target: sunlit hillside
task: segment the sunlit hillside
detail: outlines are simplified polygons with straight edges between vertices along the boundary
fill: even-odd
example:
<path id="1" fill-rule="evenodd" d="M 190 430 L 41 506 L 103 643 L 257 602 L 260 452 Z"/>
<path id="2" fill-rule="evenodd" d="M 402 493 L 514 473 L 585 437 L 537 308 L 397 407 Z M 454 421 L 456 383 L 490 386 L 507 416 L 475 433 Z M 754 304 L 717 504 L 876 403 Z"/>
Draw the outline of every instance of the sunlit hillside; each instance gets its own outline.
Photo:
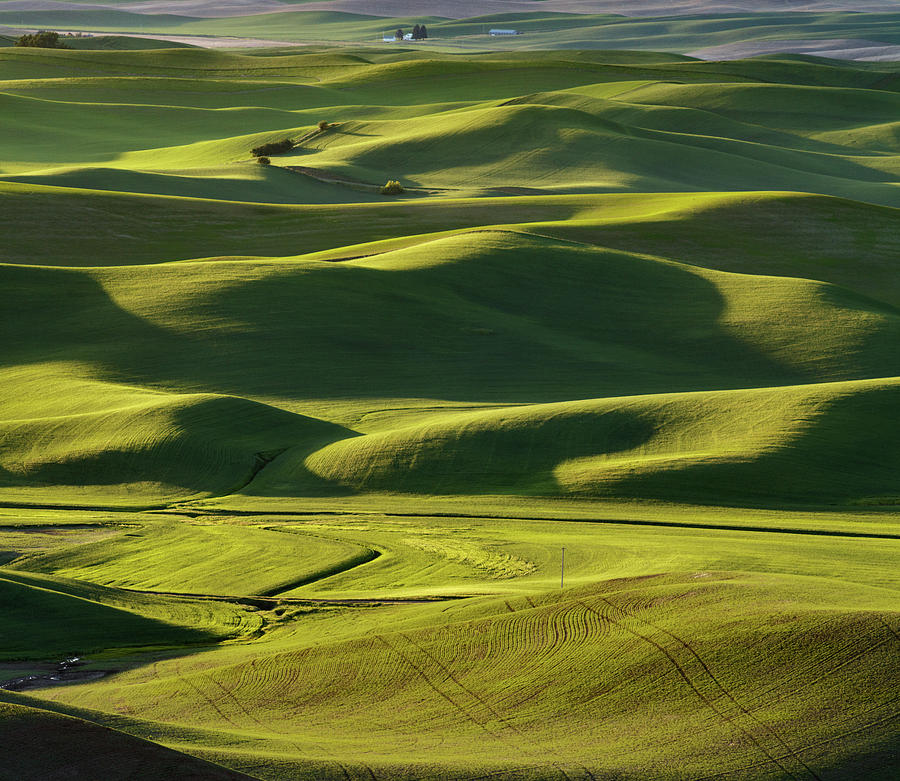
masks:
<path id="1" fill-rule="evenodd" d="M 284 16 L 283 39 L 354 41 L 346 47 L 161 48 L 124 37 L 80 38 L 72 49 L 0 48 L 0 324 L 0 778 L 21 781 L 160 779 L 575 779 L 882 780 L 896 779 L 900 561 L 900 62 L 827 59 L 787 53 L 715 62 L 684 55 L 692 49 L 785 35 L 767 27 L 766 14 L 813 37 L 895 40 L 898 14 L 879 6 L 747 11 L 743 27 L 683 2 L 664 19 L 649 1 L 628 17 L 618 7 L 518 9 L 504 21 L 529 33 L 491 48 L 477 39 L 482 17 L 463 4 L 425 18 L 436 46 L 361 42 L 416 17 L 364 14 L 349 0 L 343 10 L 271 6 L 267 12 L 188 18 L 171 9 L 0 2 L 0 24 L 118 32 L 268 36 Z"/>

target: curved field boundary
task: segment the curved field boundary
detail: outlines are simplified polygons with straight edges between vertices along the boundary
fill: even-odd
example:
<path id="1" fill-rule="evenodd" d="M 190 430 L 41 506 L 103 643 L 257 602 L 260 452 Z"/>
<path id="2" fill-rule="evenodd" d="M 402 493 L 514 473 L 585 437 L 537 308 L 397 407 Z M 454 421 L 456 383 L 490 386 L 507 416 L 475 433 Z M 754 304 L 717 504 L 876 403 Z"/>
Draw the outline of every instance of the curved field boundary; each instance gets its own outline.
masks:
<path id="1" fill-rule="evenodd" d="M 712 530 L 825 536 L 845 538 L 900 539 L 900 533 L 880 532 L 862 532 L 843 530 L 804 529 L 795 527 L 773 527 L 750 525 L 634 519 L 587 518 L 541 516 L 519 516 L 491 515 L 438 511 L 423 513 L 386 512 L 372 511 L 374 515 L 395 518 L 450 518 L 459 519 L 538 522 L 568 522 Z M 135 507 L 119 506 L 15 502 L 0 502 L 0 509 L 75 510 L 132 513 L 138 511 L 146 511 L 191 518 L 211 515 L 241 517 L 263 516 L 300 519 L 318 516 L 338 517 L 366 515 L 359 511 L 309 510 L 240 510 L 232 509 L 194 510 L 163 505 L 151 505 Z"/>
<path id="2" fill-rule="evenodd" d="M 381 552 L 365 547 L 362 551 L 331 566 L 310 575 L 286 582 L 271 589 L 260 592 L 259 596 L 272 597 L 350 570 L 375 560 L 381 556 Z"/>
<path id="3" fill-rule="evenodd" d="M 406 518 L 447 518 L 476 520 L 525 521 L 606 524 L 750 532 L 757 532 L 859 538 L 886 539 L 900 539 L 900 533 L 863 532 L 836 530 L 803 529 L 790 527 L 772 527 L 748 525 L 680 522 L 631 519 L 576 518 L 541 516 L 505 516 L 439 512 L 417 513 L 387 512 L 372 512 L 380 516 Z M 190 511 L 178 510 L 171 513 L 191 517 L 198 515 L 249 516 L 305 517 L 316 516 L 329 516 L 336 517 L 365 515 L 366 513 L 347 511 L 277 511 L 219 510 L 193 513 Z"/>

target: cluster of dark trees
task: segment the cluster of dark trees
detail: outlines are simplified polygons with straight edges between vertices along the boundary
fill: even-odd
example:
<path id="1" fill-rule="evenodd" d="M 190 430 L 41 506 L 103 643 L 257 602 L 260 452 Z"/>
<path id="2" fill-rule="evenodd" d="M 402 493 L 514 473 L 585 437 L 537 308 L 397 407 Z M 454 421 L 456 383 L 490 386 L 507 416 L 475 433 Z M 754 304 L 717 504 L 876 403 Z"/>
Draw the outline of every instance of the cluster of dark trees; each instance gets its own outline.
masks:
<path id="1" fill-rule="evenodd" d="M 427 29 L 425 25 L 420 25 L 416 24 L 413 29 L 412 34 L 412 40 L 422 40 L 428 37 Z M 404 31 L 399 27 L 395 34 L 395 38 L 398 40 L 404 40 Z"/>
<path id="2" fill-rule="evenodd" d="M 23 47 L 53 48 L 58 49 L 70 49 L 65 44 L 61 43 L 59 33 L 50 31 L 41 30 L 35 33 L 23 35 L 17 39 L 15 45 Z"/>
<path id="3" fill-rule="evenodd" d="M 250 150 L 253 156 L 261 158 L 276 154 L 281 154 L 290 151 L 295 145 L 293 140 L 286 138 L 281 141 L 266 143 Z"/>

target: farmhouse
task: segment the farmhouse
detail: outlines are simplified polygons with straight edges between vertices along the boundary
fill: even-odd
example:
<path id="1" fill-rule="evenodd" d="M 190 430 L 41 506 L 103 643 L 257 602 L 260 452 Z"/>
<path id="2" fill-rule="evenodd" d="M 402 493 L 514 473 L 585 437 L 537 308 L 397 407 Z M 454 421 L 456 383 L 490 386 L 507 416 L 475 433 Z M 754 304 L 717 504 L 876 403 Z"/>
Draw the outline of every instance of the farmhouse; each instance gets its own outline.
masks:
<path id="1" fill-rule="evenodd" d="M 518 31 L 513 29 L 490 29 L 489 34 L 492 36 L 519 35 Z"/>

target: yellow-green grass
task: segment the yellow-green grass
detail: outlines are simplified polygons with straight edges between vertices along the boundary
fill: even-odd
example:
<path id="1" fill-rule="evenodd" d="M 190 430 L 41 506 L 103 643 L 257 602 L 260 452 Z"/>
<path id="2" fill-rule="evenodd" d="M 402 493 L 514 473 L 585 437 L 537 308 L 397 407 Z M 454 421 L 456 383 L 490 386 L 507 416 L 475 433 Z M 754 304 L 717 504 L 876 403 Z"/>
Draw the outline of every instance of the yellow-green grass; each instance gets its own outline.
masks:
<path id="1" fill-rule="evenodd" d="M 316 642 L 311 635 L 273 636 L 270 647 L 257 646 L 253 660 L 240 660 L 241 648 L 210 652 L 117 676 L 115 691 L 101 681 L 72 688 L 42 690 L 40 696 L 82 709 L 127 708 L 136 732 L 153 728 L 159 742 L 242 769 L 263 768 L 265 778 L 362 777 L 367 765 L 377 777 L 460 778 L 492 773 L 505 777 L 548 778 L 566 771 L 572 778 L 605 773 L 626 778 L 704 776 L 723 771 L 772 779 L 813 771 L 842 779 L 862 767 L 870 778 L 889 778 L 896 608 L 894 592 L 865 586 L 836 586 L 824 579 L 706 570 L 612 580 L 541 595 L 485 599 L 449 607 L 412 607 L 406 620 L 391 624 L 388 615 L 360 624 L 358 636 Z"/>
<path id="2" fill-rule="evenodd" d="M 12 569 L 44 573 L 127 589 L 238 596 L 286 593 L 304 581 L 313 582 L 331 573 L 348 569 L 378 555 L 369 549 L 353 543 L 328 540 L 314 534 L 290 534 L 250 525 L 218 525 L 201 522 L 157 522 L 124 531 L 112 538 L 50 552 L 26 554 L 8 565 Z"/>
<path id="3" fill-rule="evenodd" d="M 819 192 L 885 204 L 897 204 L 900 167 L 894 127 L 899 106 L 889 71 L 811 66 L 790 78 L 787 63 L 730 63 L 723 73 L 704 63 L 629 62 L 610 64 L 600 58 L 493 56 L 370 61 L 358 55 L 324 52 L 266 57 L 188 50 L 151 52 L 61 52 L 0 55 L 0 103 L 12 118 L 0 138 L 5 180 L 77 188 L 265 202 L 326 203 L 380 199 L 377 187 L 392 178 L 449 196 L 494 193 L 501 188 L 553 193 L 566 192 L 787 190 Z M 248 153 L 251 147 L 284 137 L 305 138 L 291 154 L 276 156 L 273 168 L 291 166 L 318 169 L 317 177 L 258 167 Z M 336 176 L 369 184 L 368 192 L 318 180 Z M 322 118 L 335 124 L 325 132 L 310 132 Z"/>
<path id="4" fill-rule="evenodd" d="M 488 594 L 503 595 L 551 590 L 559 585 L 562 547 L 566 547 L 565 584 L 583 586 L 601 580 L 652 575 L 659 572 L 729 569 L 819 577 L 888 589 L 896 588 L 896 560 L 899 554 L 897 538 L 864 537 L 879 533 L 844 522 L 843 531 L 858 531 L 859 537 L 842 537 L 837 529 L 780 530 L 774 526 L 767 531 L 677 526 L 630 524 L 626 522 L 566 522 L 562 519 L 539 521 L 511 518 L 458 518 L 428 515 L 388 515 L 347 511 L 333 515 L 277 516 L 270 518 L 271 527 L 289 533 L 350 541 L 382 552 L 377 560 L 324 577 L 280 594 L 285 598 L 346 597 L 364 598 Z M 211 511 L 208 517 L 220 523 L 234 523 L 238 519 Z M 666 517 L 672 522 L 679 515 L 671 512 Z"/>
<path id="5" fill-rule="evenodd" d="M 530 763 L 536 778 L 548 777 L 557 763 L 639 777 L 650 768 L 665 778 L 661 757 L 698 775 L 753 763 L 754 777 L 784 777 L 758 744 L 795 770 L 796 750 L 816 743 L 798 756 L 818 773 L 864 767 L 873 777 L 889 766 L 893 635 L 896 630 L 897 541 L 801 535 L 509 521 L 326 516 L 281 527 L 308 536 L 363 542 L 384 552 L 377 561 L 304 587 L 295 596 L 355 596 L 494 593 L 501 596 L 465 603 L 328 610 L 305 614 L 287 606 L 262 641 L 205 651 L 126 672 L 109 681 L 39 691 L 34 704 L 55 708 L 53 701 L 79 706 L 71 712 L 252 773 L 253 766 L 266 778 L 331 777 L 345 764 L 353 778 L 370 764 L 377 774 L 453 778 Z M 561 545 L 566 547 L 567 591 L 553 593 Z M 548 757 L 529 748 L 535 743 L 552 751 Z M 779 735 L 790 747 L 773 751 Z M 483 737 L 471 748 L 473 729 Z"/>
<path id="6" fill-rule="evenodd" d="M 23 554 L 43 552 L 59 547 L 93 542 L 116 533 L 116 530 L 93 525 L 82 525 L 72 521 L 61 526 L 53 525 L 43 525 L 38 522 L 31 524 L 23 524 L 17 519 L 14 525 L 0 525 L 0 564 L 6 564 Z M 0 521 L 6 520 L 0 517 Z"/>
<path id="7" fill-rule="evenodd" d="M 87 36 L 77 36 L 66 36 L 62 43 L 74 50 L 111 50 L 120 51 L 194 48 L 193 44 L 132 36 L 107 35 Z"/>
<path id="8" fill-rule="evenodd" d="M 717 501 L 879 501 L 896 495 L 894 433 L 881 422 L 896 394 L 893 380 L 900 372 L 895 308 L 849 290 L 813 280 L 733 274 L 514 231 L 479 230 L 343 263 L 298 259 L 223 261 L 80 269 L 4 266 L 5 287 L 14 294 L 8 314 L 11 347 L 4 379 L 4 495 L 19 502 L 72 489 L 150 504 L 237 491 L 318 494 L 348 489 L 421 493 L 494 493 L 618 495 Z M 804 479 L 770 484 L 792 462 Z M 508 408 L 476 413 L 459 411 L 459 404 L 504 406 Z M 368 416 L 386 406 L 400 409 L 395 416 Z M 728 394 L 715 390 L 794 385 Z M 615 396 L 658 394 L 626 403 Z M 864 430 L 866 446 L 854 444 Z"/>
<path id="9" fill-rule="evenodd" d="M 897 621 L 897 540 L 816 535 L 487 519 L 401 518 L 371 514 L 288 519 L 256 517 L 280 536 L 361 544 L 382 551 L 378 560 L 324 578 L 281 596 L 378 598 L 455 594 L 486 596 L 448 603 L 309 607 L 288 602 L 265 612 L 260 639 L 209 647 L 142 651 L 148 663 L 136 667 L 128 649 L 106 648 L 102 665 L 125 670 L 106 680 L 0 696 L 4 701 L 65 713 L 266 779 L 349 778 L 379 777 L 466 778 L 481 774 L 542 779 L 559 775 L 675 778 L 729 772 L 739 777 L 780 779 L 807 772 L 830 778 L 890 778 Z M 2 577 L 164 605 L 176 599 L 89 586 L 6 569 Z M 560 547 L 566 547 L 566 589 L 558 590 Z M 209 514 L 204 521 L 234 533 L 245 529 Z M 9 767 L 26 769 L 35 754 L 27 751 Z M 177 578 L 162 558 L 145 559 Z M 209 572 L 219 573 L 222 560 L 208 557 Z M 76 563 L 89 545 L 68 550 Z"/>
<path id="10" fill-rule="evenodd" d="M 359 491 L 404 492 L 415 494 L 562 494 L 686 500 L 701 503 L 711 498 L 737 504 L 764 504 L 775 494 L 781 502 L 825 503 L 848 498 L 863 505 L 900 501 L 900 484 L 896 484 L 897 456 L 889 444 L 898 434 L 888 426 L 898 393 L 896 381 L 890 383 L 819 385 L 778 389 L 667 395 L 519 407 L 483 412 L 436 415 L 419 424 L 341 441 L 295 460 L 289 451 L 244 491 L 254 493 L 322 492 L 322 481 Z"/>
<path id="11" fill-rule="evenodd" d="M 314 443 L 331 438 L 334 426 L 243 399 L 217 394 L 176 394 L 147 390 L 92 379 L 93 370 L 52 363 L 46 366 L 9 369 L 4 372 L 4 461 L 2 482 L 6 487 L 30 485 L 29 495 L 68 493 L 71 498 L 82 492 L 105 493 L 113 486 L 120 499 L 112 504 L 149 505 L 173 498 L 232 491 L 249 481 L 258 469 L 280 451 L 309 435 Z M 166 344 L 157 345 L 165 354 Z"/>
<path id="12" fill-rule="evenodd" d="M 3 355 L 0 370 L 0 670 L 35 673 L 74 653 L 107 677 L 0 695 L 0 774 L 18 778 L 229 777 L 193 756 L 257 779 L 821 779 L 887 779 L 895 776 L 898 585 L 898 217 L 896 191 L 896 68 L 791 59 L 702 64 L 664 55 L 547 52 L 456 57 L 395 49 L 246 54 L 196 51 L 0 52 L 0 100 L 14 112 L 1 146 L 0 218 Z M 399 177 L 440 196 L 361 204 L 380 195 L 283 170 L 285 162 L 375 183 Z M 251 144 L 310 133 L 319 119 L 338 123 L 265 170 L 248 158 Z M 839 193 L 864 201 L 792 192 L 739 192 L 761 188 Z"/>
<path id="13" fill-rule="evenodd" d="M 480 226 L 510 226 L 525 221 L 516 228 L 728 271 L 809 278 L 832 282 L 896 305 L 900 300 L 894 261 L 898 249 L 898 211 L 839 199 L 775 193 L 542 196 L 439 200 L 347 206 L 268 206 L 126 195 L 15 184 L 0 184 L 4 206 L 0 221 L 6 240 L 2 251 L 5 261 L 74 266 L 124 265 L 220 255 L 282 256 L 315 251 L 314 259 L 341 259 L 368 255 L 431 240 L 430 234 Z M 94 217 L 100 212 L 105 217 L 99 225 Z"/>

